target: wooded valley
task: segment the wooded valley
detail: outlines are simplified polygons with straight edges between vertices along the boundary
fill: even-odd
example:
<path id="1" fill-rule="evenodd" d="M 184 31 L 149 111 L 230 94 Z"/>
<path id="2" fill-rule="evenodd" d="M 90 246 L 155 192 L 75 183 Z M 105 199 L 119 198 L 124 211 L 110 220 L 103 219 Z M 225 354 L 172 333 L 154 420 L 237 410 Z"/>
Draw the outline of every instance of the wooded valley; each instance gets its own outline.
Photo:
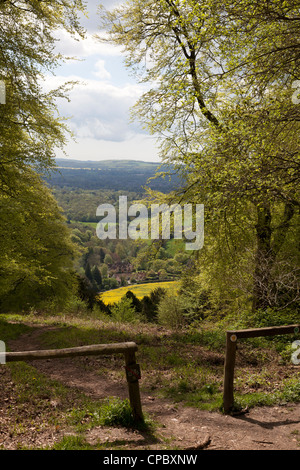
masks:
<path id="1" fill-rule="evenodd" d="M 0 344 L 10 349 L 66 348 L 104 342 L 136 342 L 146 380 L 142 386 L 143 399 L 159 421 L 161 434 L 157 433 L 152 419 L 145 419 L 142 430 L 135 428 L 127 401 L 102 401 L 121 384 L 120 361 L 111 355 L 99 367 L 98 359 L 68 363 L 44 363 L 34 367 L 24 362 L 1 366 L 2 393 L 0 399 L 0 448 L 87 449 L 128 448 L 126 438 L 118 426 L 133 430 L 128 447 L 189 448 L 234 448 L 299 447 L 299 402 L 300 236 L 299 162 L 300 110 L 300 13 L 298 0 L 130 0 L 97 6 L 97 19 L 92 17 L 88 33 L 83 25 L 92 2 L 77 0 L 0 0 Z M 187 250 L 183 239 L 175 236 L 175 214 L 171 220 L 172 236 L 166 239 L 160 226 L 157 238 L 99 238 L 97 208 L 101 203 L 117 209 L 120 196 L 126 196 L 129 204 L 158 204 L 203 207 L 204 245 L 199 249 Z M 229 420 L 218 421 L 225 408 L 222 395 L 226 336 L 233 356 L 228 355 L 232 373 L 236 358 L 235 400 Z M 237 334 L 226 335 L 226 331 L 274 327 L 289 325 L 289 335 L 241 338 L 235 359 Z M 119 150 L 141 141 L 140 159 L 108 159 L 104 150 L 108 144 Z M 89 153 L 93 141 L 100 160 L 90 160 L 84 151 L 80 161 L 71 155 L 59 159 L 71 141 L 78 154 L 77 137 Z M 87 83 L 78 85 L 73 51 L 86 60 L 83 76 Z M 141 159 L 155 139 L 160 165 Z M 291 404 L 291 419 L 283 420 L 278 407 Z M 121 87 L 122 72 L 115 67 L 122 56 L 128 76 Z M 114 439 L 106 441 L 107 426 L 111 426 Z M 243 421 L 239 420 L 236 433 L 235 413 L 243 413 Z M 61 115 L 59 109 L 70 109 L 72 117 Z M 205 428 L 212 430 L 213 438 L 202 436 Z M 244 417 L 253 406 L 255 419 Z M 272 406 L 271 415 L 257 408 Z M 205 423 L 202 427 L 193 426 L 196 418 Z M 214 412 L 215 427 L 206 412 Z M 90 391 L 88 379 L 99 387 Z M 195 227 L 197 219 L 193 214 L 189 223 Z M 263 440 L 267 430 L 273 440 Z M 126 118 L 135 124 L 127 128 Z M 277 433 L 284 428 L 284 440 Z M 119 218 L 113 227 L 122 227 Z M 133 222 L 131 214 L 123 222 Z"/>

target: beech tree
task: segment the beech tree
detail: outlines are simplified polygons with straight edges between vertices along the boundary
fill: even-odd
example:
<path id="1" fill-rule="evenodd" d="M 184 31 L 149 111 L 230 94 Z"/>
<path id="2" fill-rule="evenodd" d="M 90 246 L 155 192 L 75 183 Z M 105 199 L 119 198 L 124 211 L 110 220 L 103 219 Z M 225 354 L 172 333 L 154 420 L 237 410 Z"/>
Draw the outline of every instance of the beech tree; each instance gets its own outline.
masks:
<path id="1" fill-rule="evenodd" d="M 63 216 L 50 190 L 46 188 L 39 175 L 54 167 L 55 151 L 57 147 L 63 148 L 66 137 L 67 127 L 56 111 L 56 98 L 66 96 L 68 85 L 46 93 L 43 82 L 45 72 L 53 71 L 63 57 L 55 48 L 56 43 L 55 34 L 60 28 L 74 35 L 84 35 L 78 19 L 79 13 L 84 11 L 81 0 L 56 0 L 52 1 L 20 0 L 0 0 L 0 82 L 4 84 L 6 97 L 5 102 L 0 105 L 0 215 L 1 219 L 0 300 L 0 308 L 26 308 L 50 297 L 64 299 L 72 284 L 71 279 L 72 259 L 76 251 L 70 240 Z"/>
<path id="2" fill-rule="evenodd" d="M 198 254 L 202 272 L 206 270 L 208 282 L 216 284 L 217 272 L 227 285 L 227 295 L 232 287 L 234 298 L 239 296 L 237 284 L 233 289 L 232 279 L 242 280 L 251 296 L 253 310 L 298 302 L 299 285 L 297 281 L 299 246 L 295 243 L 299 218 L 299 109 L 294 88 L 299 80 L 300 18 L 298 1 L 292 0 L 271 2 L 267 1 L 171 0 L 135 0 L 103 13 L 102 27 L 109 33 L 109 41 L 123 46 L 126 57 L 126 64 L 140 81 L 150 86 L 133 109 L 133 115 L 142 121 L 148 130 L 159 137 L 162 161 L 174 164 L 186 179 L 181 191 L 171 194 L 175 201 L 204 202 L 206 214 L 206 247 Z M 281 286 L 282 278 L 289 279 L 287 285 Z"/>
<path id="3" fill-rule="evenodd" d="M 67 129 L 62 120 L 58 117 L 55 98 L 64 96 L 68 88 L 67 84 L 59 89 L 46 93 L 43 88 L 44 72 L 53 72 L 57 66 L 64 58 L 55 48 L 56 42 L 55 34 L 59 29 L 63 29 L 74 35 L 85 35 L 79 23 L 78 14 L 84 9 L 81 0 L 46 1 L 24 0 L 13 1 L 3 0 L 0 3 L 0 80 L 5 84 L 6 92 L 6 104 L 0 106 L 1 166 L 0 170 L 2 191 L 8 191 L 9 179 L 6 175 L 11 164 L 21 169 L 26 165 L 33 165 L 40 170 L 45 170 L 54 165 L 54 151 L 56 147 L 63 148 Z"/>
<path id="4" fill-rule="evenodd" d="M 29 168 L 22 172 L 22 177 L 15 178 L 14 195 L 4 194 L 0 195 L 0 253 L 0 311 L 6 311 L 12 309 L 26 310 L 48 301 L 54 301 L 59 304 L 75 292 L 76 287 L 73 275 L 73 262 L 78 250 L 70 240 L 70 235 L 64 218 L 53 196 L 35 172 Z"/>

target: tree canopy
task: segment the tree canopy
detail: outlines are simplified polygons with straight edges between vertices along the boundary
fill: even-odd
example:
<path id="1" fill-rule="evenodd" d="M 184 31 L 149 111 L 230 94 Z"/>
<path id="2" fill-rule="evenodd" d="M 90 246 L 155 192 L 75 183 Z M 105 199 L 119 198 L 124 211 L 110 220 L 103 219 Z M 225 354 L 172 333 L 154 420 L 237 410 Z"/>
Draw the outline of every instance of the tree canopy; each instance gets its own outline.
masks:
<path id="1" fill-rule="evenodd" d="M 200 269 L 209 284 L 223 288 L 228 298 L 238 299 L 245 292 L 252 301 L 253 309 L 286 305 L 299 301 L 297 275 L 299 267 L 299 247 L 296 241 L 299 231 L 299 107 L 295 90 L 299 79 L 300 21 L 299 5 L 297 1 L 272 1 L 166 0 L 134 0 L 104 13 L 102 25 L 109 34 L 109 41 L 123 46 L 127 65 L 138 79 L 151 85 L 133 108 L 133 114 L 143 122 L 146 128 L 160 139 L 162 160 L 179 165 L 177 170 L 185 173 L 186 182 L 181 191 L 172 192 L 174 200 L 204 203 L 206 212 L 205 247 L 198 255 Z"/>
<path id="2" fill-rule="evenodd" d="M 69 233 L 62 214 L 57 205 L 56 201 L 48 189 L 41 181 L 38 175 L 30 169 L 22 172 L 21 179 L 18 172 L 13 195 L 1 195 L 0 200 L 0 249 L 1 253 L 0 264 L 0 310 L 15 309 L 26 310 L 48 300 L 61 300 L 68 297 L 74 290 L 74 282 L 72 274 L 73 266 L 73 260 L 77 251 L 70 239 Z"/>
<path id="3" fill-rule="evenodd" d="M 59 296 L 68 278 L 67 271 L 71 269 L 71 261 L 76 251 L 70 242 L 64 219 L 50 191 L 45 186 L 38 174 L 44 172 L 53 167 L 56 148 L 64 146 L 67 129 L 63 121 L 58 115 L 56 107 L 56 98 L 64 96 L 69 85 L 46 93 L 43 81 L 45 72 L 53 71 L 57 65 L 64 58 L 56 50 L 56 33 L 60 28 L 73 35 L 84 34 L 79 22 L 79 13 L 84 11 L 81 0 L 57 0 L 51 1 L 21 0 L 17 1 L 3 0 L 0 3 L 0 81 L 5 84 L 6 102 L 0 105 L 0 193 L 1 233 L 0 292 L 1 308 L 9 308 L 13 305 L 24 308 L 50 296 Z"/>
<path id="4" fill-rule="evenodd" d="M 7 168 L 11 163 L 22 169 L 26 163 L 44 169 L 54 165 L 53 159 L 55 147 L 62 147 L 64 143 L 66 127 L 58 117 L 55 102 L 56 97 L 64 95 L 64 87 L 47 93 L 43 85 L 44 72 L 52 72 L 63 59 L 62 55 L 56 50 L 56 39 L 55 34 L 58 30 L 63 28 L 71 34 L 85 34 L 79 24 L 78 13 L 84 9 L 81 0 L 45 1 L 26 0 L 14 2 L 7 0 L 0 2 L 0 80 L 5 83 L 6 91 L 6 104 L 0 107 L 1 163 L 1 179 L 2 189 L 6 190 L 9 178 L 5 178 Z"/>

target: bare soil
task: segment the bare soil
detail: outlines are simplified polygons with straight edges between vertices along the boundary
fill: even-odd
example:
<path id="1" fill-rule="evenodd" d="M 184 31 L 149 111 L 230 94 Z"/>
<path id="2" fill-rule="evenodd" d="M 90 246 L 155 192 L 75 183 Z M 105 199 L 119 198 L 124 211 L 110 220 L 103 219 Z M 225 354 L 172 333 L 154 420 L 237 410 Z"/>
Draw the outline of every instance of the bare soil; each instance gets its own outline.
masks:
<path id="1" fill-rule="evenodd" d="M 85 439 L 92 445 L 102 443 L 106 445 L 106 449 L 140 450 L 185 449 L 222 450 L 300 450 L 300 403 L 281 406 L 265 407 L 258 407 L 250 410 L 246 413 L 234 416 L 179 405 L 167 400 L 148 395 L 141 392 L 143 410 L 159 425 L 153 435 L 135 430 L 118 427 L 99 426 L 86 431 Z M 38 448 L 49 448 L 73 431 L 47 421 L 47 409 L 54 409 L 59 406 L 59 401 L 49 403 L 46 399 L 44 408 L 37 410 L 34 420 L 24 404 L 22 411 L 18 405 L 17 417 L 13 411 L 17 404 L 15 386 L 9 375 L 8 370 L 3 366 L 0 370 L 0 379 L 3 385 L 0 398 L 0 448 L 13 450 L 21 447 Z M 101 399 L 112 395 L 127 399 L 127 388 L 125 383 L 114 376 L 102 376 L 97 372 L 97 358 L 73 358 L 36 361 L 30 363 L 44 374 L 92 397 Z M 46 327 L 41 327 L 9 343 L 10 349 L 14 351 L 41 349 L 39 337 Z M 88 367 L 82 367 L 82 361 L 88 360 Z"/>

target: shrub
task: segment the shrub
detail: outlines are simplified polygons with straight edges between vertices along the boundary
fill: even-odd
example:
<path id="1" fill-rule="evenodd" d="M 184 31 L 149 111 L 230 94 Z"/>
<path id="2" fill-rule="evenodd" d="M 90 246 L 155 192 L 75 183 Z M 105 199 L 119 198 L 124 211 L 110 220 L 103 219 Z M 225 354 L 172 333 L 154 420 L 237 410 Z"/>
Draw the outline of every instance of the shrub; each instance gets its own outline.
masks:
<path id="1" fill-rule="evenodd" d="M 67 301 L 63 309 L 63 313 L 76 314 L 74 315 L 84 314 L 88 313 L 89 309 L 88 305 L 87 305 L 86 301 L 83 300 L 75 296 L 72 297 L 72 298 Z"/>
<path id="2" fill-rule="evenodd" d="M 158 323 L 165 326 L 173 329 L 177 329 L 183 327 L 185 323 L 184 306 L 181 297 L 167 295 L 163 297 L 159 303 L 157 317 Z"/>
<path id="3" fill-rule="evenodd" d="M 125 297 L 123 297 L 118 303 L 114 304 L 111 308 L 111 316 L 112 320 L 123 323 L 132 323 L 138 321 L 139 319 L 138 315 L 132 303 L 132 299 L 129 299 Z"/>
<path id="4" fill-rule="evenodd" d="M 269 308 L 264 310 L 258 310 L 252 314 L 252 321 L 254 327 L 264 327 L 285 325 L 299 323 L 299 311 L 296 309 L 292 309 L 278 310 Z"/>

